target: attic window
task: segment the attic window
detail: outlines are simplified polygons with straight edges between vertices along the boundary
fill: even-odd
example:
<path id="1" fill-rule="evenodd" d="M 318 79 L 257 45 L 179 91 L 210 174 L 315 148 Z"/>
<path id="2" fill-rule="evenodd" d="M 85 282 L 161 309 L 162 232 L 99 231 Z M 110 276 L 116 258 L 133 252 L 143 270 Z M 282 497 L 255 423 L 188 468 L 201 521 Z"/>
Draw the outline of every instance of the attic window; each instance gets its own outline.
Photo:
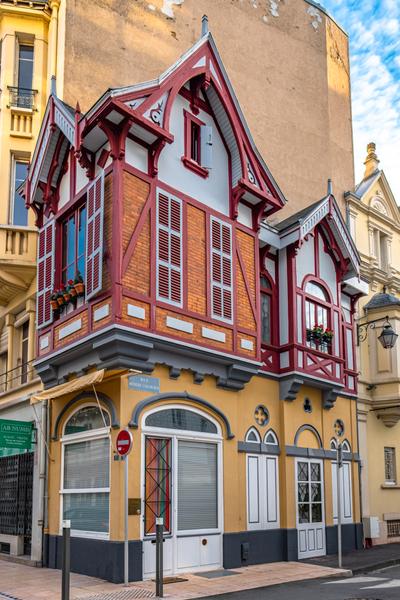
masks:
<path id="1" fill-rule="evenodd" d="M 184 114 L 184 146 L 185 150 L 182 160 L 186 168 L 191 170 L 203 178 L 207 178 L 212 165 L 212 128 L 193 115 L 185 109 Z"/>

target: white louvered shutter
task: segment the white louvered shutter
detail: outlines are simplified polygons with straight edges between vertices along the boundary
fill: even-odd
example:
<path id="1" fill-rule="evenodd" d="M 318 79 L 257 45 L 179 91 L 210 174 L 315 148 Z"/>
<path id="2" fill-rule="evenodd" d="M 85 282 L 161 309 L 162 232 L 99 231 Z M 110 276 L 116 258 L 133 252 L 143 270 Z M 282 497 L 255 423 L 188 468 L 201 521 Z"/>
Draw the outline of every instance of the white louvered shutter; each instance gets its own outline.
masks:
<path id="1" fill-rule="evenodd" d="M 41 328 L 49 324 L 53 321 L 53 314 L 50 303 L 50 297 L 52 293 L 54 284 L 54 274 L 55 234 L 55 221 L 53 219 L 44 225 L 39 231 L 38 244 L 38 263 L 37 288 L 37 329 Z"/>
<path id="2" fill-rule="evenodd" d="M 104 204 L 104 175 L 103 173 L 95 179 L 88 189 L 87 194 L 87 211 L 86 234 L 86 259 L 85 282 L 86 300 L 90 299 L 102 289 L 103 238 Z"/>
<path id="3" fill-rule="evenodd" d="M 212 317 L 230 322 L 232 322 L 232 307 L 233 296 L 232 273 L 232 233 L 231 226 L 215 218 L 211 218 L 211 285 L 212 307 Z"/>
<path id="4" fill-rule="evenodd" d="M 200 138 L 201 142 L 201 166 L 207 169 L 211 169 L 213 156 L 212 157 L 213 141 L 213 134 L 212 127 L 207 125 L 202 125 Z"/>
<path id="5" fill-rule="evenodd" d="M 182 201 L 163 193 L 158 194 L 157 211 L 157 299 L 181 306 L 182 302 Z"/>

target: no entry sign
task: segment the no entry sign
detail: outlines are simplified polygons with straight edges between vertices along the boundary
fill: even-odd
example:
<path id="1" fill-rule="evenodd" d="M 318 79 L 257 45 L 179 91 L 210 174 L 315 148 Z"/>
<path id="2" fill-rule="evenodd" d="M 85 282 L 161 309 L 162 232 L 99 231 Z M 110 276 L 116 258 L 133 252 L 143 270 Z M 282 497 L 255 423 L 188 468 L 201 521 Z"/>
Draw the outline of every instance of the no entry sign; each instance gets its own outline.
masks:
<path id="1" fill-rule="evenodd" d="M 132 435 L 129 431 L 125 430 L 121 430 L 118 434 L 116 442 L 116 447 L 117 451 L 120 456 L 124 456 L 128 454 L 131 450 L 132 446 Z"/>

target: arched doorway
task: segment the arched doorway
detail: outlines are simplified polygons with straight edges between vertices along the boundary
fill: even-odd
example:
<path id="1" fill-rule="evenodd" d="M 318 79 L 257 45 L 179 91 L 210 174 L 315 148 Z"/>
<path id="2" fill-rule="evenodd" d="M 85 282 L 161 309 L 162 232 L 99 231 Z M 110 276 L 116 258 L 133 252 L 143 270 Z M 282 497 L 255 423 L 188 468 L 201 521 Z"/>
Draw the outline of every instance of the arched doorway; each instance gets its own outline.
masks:
<path id="1" fill-rule="evenodd" d="M 155 572 L 155 526 L 157 516 L 164 519 L 164 573 L 170 574 L 206 570 L 222 567 L 223 499 L 222 458 L 222 434 L 220 424 L 209 415 L 191 406 L 179 404 L 168 404 L 151 409 L 142 416 L 142 478 L 144 505 L 143 510 L 142 536 L 144 553 L 143 568 L 143 578 L 151 578 Z"/>

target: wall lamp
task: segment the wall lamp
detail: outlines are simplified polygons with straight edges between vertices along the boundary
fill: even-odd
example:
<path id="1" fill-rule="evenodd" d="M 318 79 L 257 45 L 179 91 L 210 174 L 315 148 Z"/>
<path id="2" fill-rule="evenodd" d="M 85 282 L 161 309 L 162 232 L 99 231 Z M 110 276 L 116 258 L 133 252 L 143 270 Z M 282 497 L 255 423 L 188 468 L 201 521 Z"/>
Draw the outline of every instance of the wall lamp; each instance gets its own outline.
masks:
<path id="1" fill-rule="evenodd" d="M 384 321 L 382 325 L 382 333 L 377 337 L 384 349 L 391 349 L 395 346 L 398 336 L 393 329 L 389 321 L 388 315 L 386 316 Z M 381 322 L 383 318 L 379 318 L 369 322 L 361 324 L 357 324 L 357 345 L 366 340 L 368 333 L 368 329 L 376 329 L 376 323 Z"/>

